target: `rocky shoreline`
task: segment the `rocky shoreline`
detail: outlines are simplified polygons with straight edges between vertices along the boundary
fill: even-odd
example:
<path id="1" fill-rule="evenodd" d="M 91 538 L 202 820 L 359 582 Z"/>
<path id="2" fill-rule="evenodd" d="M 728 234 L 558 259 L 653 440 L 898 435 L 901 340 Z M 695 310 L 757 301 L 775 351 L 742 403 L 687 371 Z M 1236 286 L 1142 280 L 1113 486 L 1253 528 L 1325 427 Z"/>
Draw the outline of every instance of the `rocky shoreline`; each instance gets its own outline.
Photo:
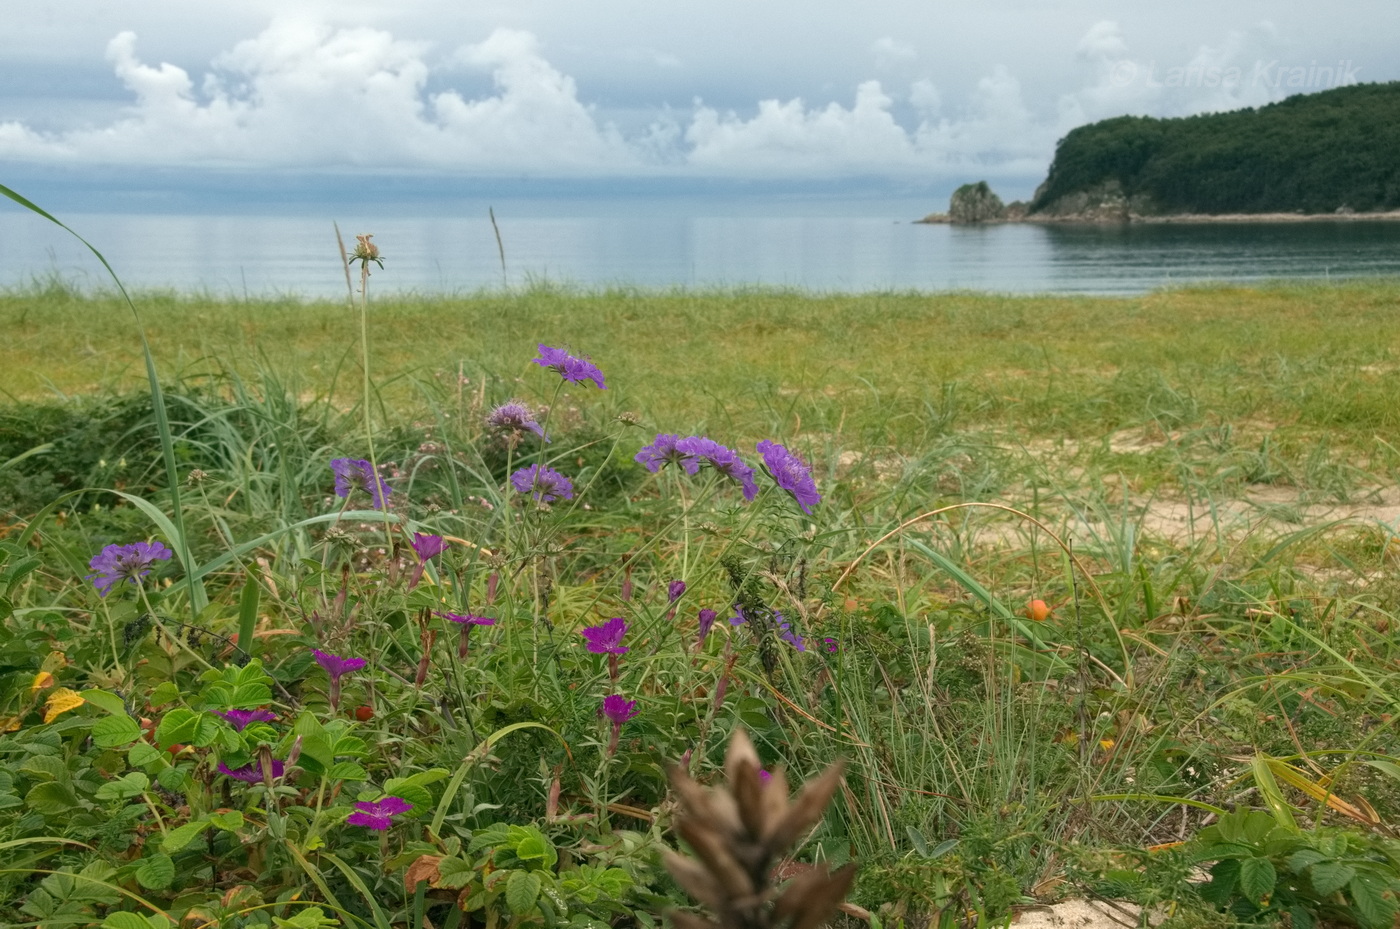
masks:
<path id="1" fill-rule="evenodd" d="M 1159 215 L 1130 213 L 1117 215 L 1106 215 L 1099 213 L 1050 215 L 1042 214 L 1011 216 L 969 222 L 952 218 L 948 213 L 934 213 L 911 221 L 916 224 L 994 225 L 1005 224 L 1036 224 L 1040 225 L 1141 223 L 1146 224 L 1206 224 L 1381 221 L 1400 221 L 1400 211 L 1304 214 L 1300 213 L 1217 214 L 1173 214 Z"/>

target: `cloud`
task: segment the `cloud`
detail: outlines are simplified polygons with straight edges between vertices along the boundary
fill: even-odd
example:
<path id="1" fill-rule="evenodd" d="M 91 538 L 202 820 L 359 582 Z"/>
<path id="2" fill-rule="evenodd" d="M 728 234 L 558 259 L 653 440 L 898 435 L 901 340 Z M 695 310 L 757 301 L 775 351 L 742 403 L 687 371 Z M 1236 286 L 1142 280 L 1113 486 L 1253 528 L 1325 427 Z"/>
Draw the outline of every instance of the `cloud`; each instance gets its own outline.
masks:
<path id="1" fill-rule="evenodd" d="M 1262 103 L 1285 92 L 1257 81 L 1165 83 L 1171 63 L 1135 57 L 1117 21 L 1092 23 L 1073 50 L 1085 78 L 1080 88 L 1061 95 L 1051 112 L 1033 113 L 1026 105 L 1019 76 L 1003 65 L 991 65 L 965 99 L 947 100 L 911 46 L 887 35 L 868 46 L 884 79 L 858 82 L 848 103 L 769 99 L 724 111 L 697 100 L 688 111 L 657 105 L 626 134 L 600 116 L 571 76 L 552 64 L 535 33 L 498 27 L 481 41 L 439 53 L 431 43 L 406 40 L 378 27 L 334 28 L 314 19 L 282 17 L 213 58 L 204 74 L 193 74 L 176 64 L 143 62 L 134 32 L 120 32 L 108 45 L 107 58 L 131 102 L 105 124 L 45 132 L 16 121 L 0 123 L 0 159 L 47 163 L 434 172 L 466 175 L 826 177 L 844 175 L 938 177 L 1032 175 L 1045 171 L 1056 139 L 1078 124 L 1123 113 L 1171 115 Z M 1208 75 L 1265 61 L 1277 38 L 1266 24 L 1199 49 L 1175 67 L 1185 73 Z M 490 87 L 472 95 L 448 85 L 464 68 L 490 78 Z M 675 59 L 656 62 L 675 70 Z"/>

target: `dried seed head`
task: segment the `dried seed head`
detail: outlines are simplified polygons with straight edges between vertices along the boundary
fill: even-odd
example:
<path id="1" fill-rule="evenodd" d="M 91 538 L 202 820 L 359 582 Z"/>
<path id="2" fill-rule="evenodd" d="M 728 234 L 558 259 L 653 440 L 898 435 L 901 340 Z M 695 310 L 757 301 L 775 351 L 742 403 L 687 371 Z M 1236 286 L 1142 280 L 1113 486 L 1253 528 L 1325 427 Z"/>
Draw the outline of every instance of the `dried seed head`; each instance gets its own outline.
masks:
<path id="1" fill-rule="evenodd" d="M 677 911 L 669 914 L 677 929 L 815 929 L 833 915 L 848 891 L 855 875 L 853 864 L 831 873 L 826 865 L 806 870 L 779 892 L 772 877 L 775 865 L 806 830 L 819 821 L 841 779 L 841 765 L 834 765 L 821 776 L 803 786 L 794 801 L 789 802 L 787 783 L 781 770 L 764 779 L 755 747 L 742 730 L 733 732 L 725 759 L 726 785 L 703 789 L 679 767 L 671 769 L 671 781 L 682 805 L 675 821 L 676 831 L 694 852 L 694 859 L 668 851 L 663 860 L 676 881 L 710 910 L 717 922 Z"/>

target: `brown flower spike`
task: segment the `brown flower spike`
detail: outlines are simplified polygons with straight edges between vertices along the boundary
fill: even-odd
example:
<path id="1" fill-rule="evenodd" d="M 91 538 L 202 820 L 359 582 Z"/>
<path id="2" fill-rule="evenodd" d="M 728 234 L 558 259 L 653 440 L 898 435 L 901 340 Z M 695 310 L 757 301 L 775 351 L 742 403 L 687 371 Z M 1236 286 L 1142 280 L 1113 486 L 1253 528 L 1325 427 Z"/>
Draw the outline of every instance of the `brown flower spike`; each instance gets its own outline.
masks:
<path id="1" fill-rule="evenodd" d="M 704 789 L 678 767 L 671 770 L 671 782 L 683 805 L 675 821 L 676 830 L 694 852 L 694 858 L 663 850 L 665 865 L 678 883 L 712 912 L 714 920 L 674 910 L 669 915 L 677 929 L 815 929 L 829 920 L 842 902 L 856 874 L 853 863 L 831 872 L 826 864 L 804 871 L 781 888 L 773 886 L 772 870 L 803 833 L 819 821 L 841 778 L 842 766 L 838 763 L 804 786 L 790 803 L 784 774 L 778 770 L 765 782 L 754 747 L 743 730 L 734 730 L 727 752 L 725 767 L 727 786 Z"/>

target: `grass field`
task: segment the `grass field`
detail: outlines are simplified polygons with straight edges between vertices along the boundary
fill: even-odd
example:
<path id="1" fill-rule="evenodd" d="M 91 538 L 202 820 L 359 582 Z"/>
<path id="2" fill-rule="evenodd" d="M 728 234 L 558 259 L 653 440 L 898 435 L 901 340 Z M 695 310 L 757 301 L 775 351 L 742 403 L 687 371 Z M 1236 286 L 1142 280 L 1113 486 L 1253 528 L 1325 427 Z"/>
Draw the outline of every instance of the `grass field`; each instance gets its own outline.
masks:
<path id="1" fill-rule="evenodd" d="M 948 295 L 534 290 L 459 298 L 370 299 L 363 345 L 359 309 L 331 303 L 225 302 L 153 294 L 136 299 L 172 409 L 169 445 L 184 472 L 182 539 L 156 516 L 172 512 L 138 339 L 126 304 L 54 286 L 0 295 L 0 509 L 6 516 L 0 721 L 15 720 L 0 781 L 0 847 L 12 855 L 1 894 L 32 923 L 123 907 L 248 926 L 294 916 L 293 895 L 350 925 L 459 925 L 504 906 L 523 924 L 560 918 L 545 905 L 506 902 L 504 873 L 597 924 L 647 925 L 657 907 L 686 899 L 654 865 L 671 813 L 663 766 L 687 753 L 693 773 L 708 780 L 734 726 L 753 732 L 762 760 L 801 779 L 841 756 L 850 767 L 829 815 L 800 845 L 799 861 L 860 864 L 854 899 L 887 926 L 1001 919 L 1014 905 L 1089 892 L 1173 906 L 1180 925 L 1319 919 L 1386 929 L 1400 884 L 1400 768 L 1394 724 L 1400 717 L 1400 584 L 1396 584 L 1400 450 L 1400 282 L 1186 290 L 1115 299 Z M 753 504 L 717 471 L 646 470 L 632 457 L 660 433 L 708 435 L 756 466 L 755 442 L 771 438 L 804 457 L 823 499 L 809 515 L 761 468 Z M 104 544 L 163 538 L 178 552 L 146 582 L 95 595 L 86 563 Z M 331 458 L 372 456 L 395 491 L 388 511 L 332 495 Z M 547 464 L 571 477 L 575 497 L 538 508 L 506 479 L 525 464 Z M 587 355 L 607 376 L 606 392 L 531 364 L 539 342 Z M 416 810 L 380 837 L 344 824 L 353 800 L 408 798 Z M 512 397 L 535 411 L 552 442 L 492 432 L 483 418 Z M 216 767 L 285 758 L 297 742 L 302 773 L 233 784 Z M 626 654 L 593 654 L 578 632 L 617 615 L 628 622 Z M 368 658 L 340 699 L 310 648 Z M 64 688 L 106 694 L 46 722 L 45 670 Z M 419 584 L 409 529 L 451 541 Z M 280 721 L 235 734 L 216 715 L 267 706 Z M 610 728 L 597 709 L 605 694 L 635 698 L 637 715 Z M 66 868 L 115 891 L 89 900 L 46 872 Z M 488 610 L 498 622 L 466 633 L 439 616 Z M 258 643 L 251 672 L 215 634 Z M 451 902 L 464 885 L 488 903 L 465 914 Z M 402 875 L 438 858 L 416 895 Z M 719 621 L 700 645 L 699 609 L 716 609 Z M 365 417 L 362 353 L 368 348 L 372 412 Z M 535 834 L 559 856 L 523 854 Z M 118 721 L 152 718 L 150 737 Z"/>

